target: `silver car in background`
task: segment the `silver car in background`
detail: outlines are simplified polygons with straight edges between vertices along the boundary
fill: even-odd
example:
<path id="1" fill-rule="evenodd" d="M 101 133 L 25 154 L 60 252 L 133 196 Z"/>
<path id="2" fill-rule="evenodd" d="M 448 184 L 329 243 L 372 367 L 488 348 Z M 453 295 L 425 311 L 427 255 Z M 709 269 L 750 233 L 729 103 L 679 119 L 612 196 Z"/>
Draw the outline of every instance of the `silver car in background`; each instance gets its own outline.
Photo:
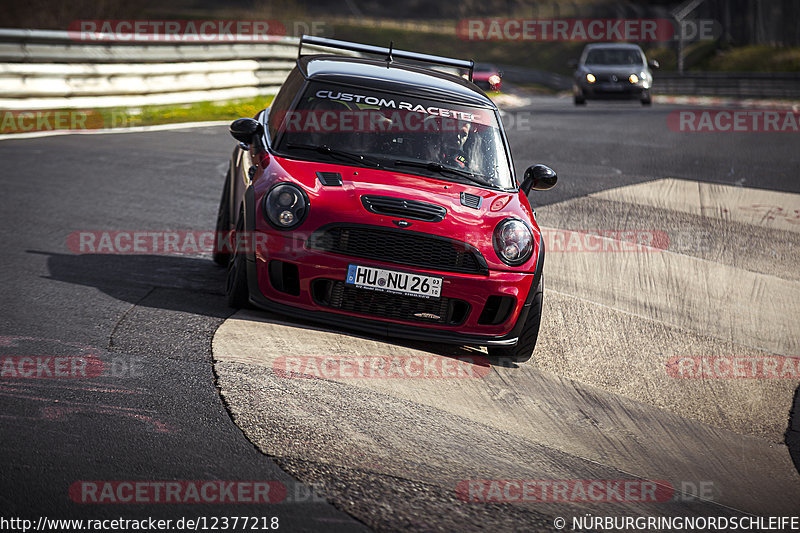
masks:
<path id="1" fill-rule="evenodd" d="M 651 69 L 657 69 L 659 65 L 656 61 L 648 62 L 642 49 L 635 44 L 613 43 L 604 43 L 600 44 L 590 44 L 585 47 L 579 61 L 572 64 L 577 67 L 574 74 L 573 87 L 574 104 L 583 105 L 590 99 L 639 99 L 643 105 L 649 105 L 652 101 L 650 92 L 653 79 Z"/>

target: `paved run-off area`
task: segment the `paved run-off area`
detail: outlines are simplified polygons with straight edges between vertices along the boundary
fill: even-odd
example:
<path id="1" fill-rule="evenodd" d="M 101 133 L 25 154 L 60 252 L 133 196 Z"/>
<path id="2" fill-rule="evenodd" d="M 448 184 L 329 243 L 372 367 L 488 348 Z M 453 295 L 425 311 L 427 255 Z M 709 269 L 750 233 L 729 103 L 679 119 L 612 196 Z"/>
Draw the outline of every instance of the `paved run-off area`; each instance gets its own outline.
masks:
<path id="1" fill-rule="evenodd" d="M 800 285 L 797 267 L 800 261 L 800 195 L 665 178 L 590 194 L 536 209 L 549 246 L 545 271 L 545 306 L 538 346 L 529 364 L 479 366 L 471 378 L 393 379 L 318 375 L 313 379 L 284 372 L 287 359 L 314 356 L 340 361 L 357 356 L 440 358 L 482 355 L 473 349 L 371 339 L 255 311 L 241 311 L 222 324 L 214 336 L 213 351 L 219 387 L 236 423 L 257 447 L 302 481 L 319 483 L 329 500 L 375 529 L 396 529 L 405 524 L 423 530 L 474 528 L 490 523 L 499 528 L 549 528 L 554 517 L 584 514 L 697 515 L 752 513 L 761 515 L 796 514 L 800 505 L 800 480 L 784 441 L 800 372 Z M 469 480 L 597 480 L 642 478 L 676 489 L 668 502 L 464 502 L 459 483 Z M 630 246 L 629 239 L 651 246 Z"/>

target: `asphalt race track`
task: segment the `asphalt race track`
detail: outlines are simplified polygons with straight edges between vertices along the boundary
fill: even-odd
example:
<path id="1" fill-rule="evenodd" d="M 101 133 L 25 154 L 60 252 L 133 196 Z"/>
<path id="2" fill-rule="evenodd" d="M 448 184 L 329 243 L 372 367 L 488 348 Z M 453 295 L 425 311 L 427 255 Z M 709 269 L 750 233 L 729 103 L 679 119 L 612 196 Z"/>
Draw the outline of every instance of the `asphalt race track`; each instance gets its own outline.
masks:
<path id="1" fill-rule="evenodd" d="M 60 136 L 0 141 L 4 257 L 0 356 L 66 357 L 89 354 L 105 371 L 100 375 L 62 379 L 1 378 L 0 449 L 4 460 L 0 503 L 8 516 L 68 518 L 243 516 L 279 517 L 281 530 L 331 531 L 385 530 L 558 530 L 553 519 L 583 516 L 784 516 L 800 514 L 800 449 L 788 449 L 785 442 L 799 442 L 798 398 L 800 342 L 800 153 L 793 133 L 680 133 L 667 128 L 667 115 L 678 107 L 621 102 L 574 107 L 570 99 L 540 98 L 506 115 L 518 173 L 534 162 L 548 163 L 560 173 L 557 188 L 531 196 L 547 240 L 543 323 L 533 360 L 521 366 L 483 359 L 480 350 L 365 337 L 250 309 L 231 314 L 222 293 L 224 273 L 207 255 L 78 254 L 67 244 L 77 231 L 212 231 L 226 160 L 234 144 L 223 126 L 136 133 Z M 77 504 L 74 483 L 92 481 L 168 481 L 172 480 L 277 481 L 287 488 L 280 504 Z M 470 501 L 461 490 L 474 480 L 637 480 L 655 483 L 662 498 L 603 502 L 585 498 L 540 501 Z M 404 379 L 297 375 L 283 371 L 288 360 L 340 361 L 355 357 L 424 359 L 441 368 L 458 364 L 469 376 Z M 720 380 L 694 375 L 693 360 L 723 357 L 729 373 Z M 773 378 L 734 373 L 733 360 L 779 364 Z"/>

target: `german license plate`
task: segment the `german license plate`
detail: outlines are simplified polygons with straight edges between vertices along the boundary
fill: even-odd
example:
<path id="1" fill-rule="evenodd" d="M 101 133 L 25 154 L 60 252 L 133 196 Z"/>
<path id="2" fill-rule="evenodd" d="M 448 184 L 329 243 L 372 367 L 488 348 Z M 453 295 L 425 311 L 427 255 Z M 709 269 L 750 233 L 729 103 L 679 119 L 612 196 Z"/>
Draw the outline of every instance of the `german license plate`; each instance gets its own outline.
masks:
<path id="1" fill-rule="evenodd" d="M 350 264 L 348 268 L 346 283 L 361 288 L 429 298 L 439 298 L 441 294 L 442 278 L 363 266 Z"/>

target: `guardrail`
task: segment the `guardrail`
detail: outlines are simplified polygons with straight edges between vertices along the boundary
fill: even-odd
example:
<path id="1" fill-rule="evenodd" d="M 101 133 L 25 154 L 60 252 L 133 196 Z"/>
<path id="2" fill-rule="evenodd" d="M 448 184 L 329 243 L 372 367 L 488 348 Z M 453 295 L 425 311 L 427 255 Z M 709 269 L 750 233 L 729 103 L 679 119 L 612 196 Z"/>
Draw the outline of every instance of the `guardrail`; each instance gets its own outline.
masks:
<path id="1" fill-rule="evenodd" d="M 653 93 L 658 94 L 726 97 L 739 98 L 775 98 L 800 99 L 800 74 L 793 73 L 706 73 L 664 74 L 654 73 Z"/>
<path id="2" fill-rule="evenodd" d="M 80 41 L 64 31 L 0 29 L 0 109 L 44 109 L 118 107 L 187 103 L 208 100 L 227 100 L 275 93 L 294 65 L 299 39 L 292 37 L 275 37 L 266 42 L 254 43 L 246 35 L 235 41 L 212 41 L 201 43 L 177 43 L 171 40 L 139 42 Z M 692 73 L 681 75 L 656 72 L 653 93 L 658 94 L 713 96 L 741 98 L 777 98 L 800 99 L 800 75 L 792 73 Z M 509 65 L 498 65 L 510 83 L 537 83 L 558 90 L 570 90 L 572 83 L 570 77 Z M 308 46 L 319 51 L 324 48 Z"/>
<path id="3" fill-rule="evenodd" d="M 65 31 L 0 29 L 0 109 L 49 109 L 154 105 L 243 98 L 275 93 L 294 65 L 299 39 L 292 37 L 276 37 L 267 42 L 253 43 L 245 38 L 232 42 L 177 43 L 173 41 L 123 42 L 84 42 L 75 40 Z"/>
<path id="4" fill-rule="evenodd" d="M 727 97 L 736 98 L 773 98 L 800 99 L 800 74 L 794 73 L 723 73 L 709 72 L 678 74 L 656 72 L 654 73 L 653 94 Z M 573 81 L 570 77 L 552 73 L 510 65 L 497 65 L 504 73 L 504 78 L 511 83 L 536 83 L 558 91 L 571 90 Z"/>

